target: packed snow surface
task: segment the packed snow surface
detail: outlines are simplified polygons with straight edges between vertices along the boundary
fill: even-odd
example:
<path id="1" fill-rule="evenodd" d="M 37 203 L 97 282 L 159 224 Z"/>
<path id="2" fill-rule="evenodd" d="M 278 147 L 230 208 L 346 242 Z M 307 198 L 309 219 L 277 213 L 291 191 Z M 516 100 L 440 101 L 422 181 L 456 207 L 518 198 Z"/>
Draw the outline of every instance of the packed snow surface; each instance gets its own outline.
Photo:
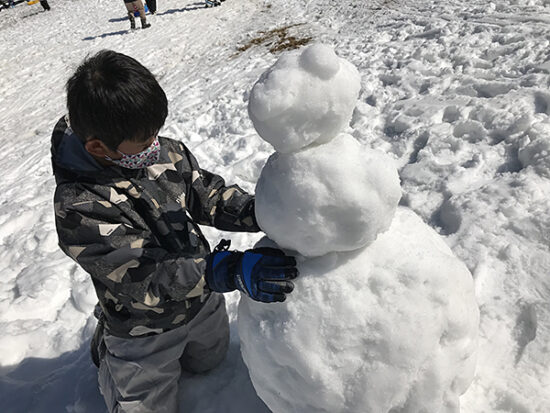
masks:
<path id="1" fill-rule="evenodd" d="M 518 153 L 518 157 L 523 167 L 532 167 L 533 171 L 539 175 L 550 178 L 550 120 L 546 120 L 543 122 L 534 123 L 527 132 L 525 145 L 520 148 Z"/>
<path id="2" fill-rule="evenodd" d="M 330 45 L 316 44 L 301 51 L 283 55 L 256 83 L 251 92 L 249 104 L 249 115 L 260 136 L 272 145 L 277 152 L 286 153 L 295 151 L 314 142 L 319 143 L 327 142 L 345 128 L 349 122 L 358 97 L 360 86 L 360 78 L 356 68 L 346 60 L 338 57 Z"/>
<path id="3" fill-rule="evenodd" d="M 306 413 L 315 412 L 338 413 L 357 412 L 368 413 L 407 412 L 459 412 L 459 395 L 466 390 L 473 379 L 479 317 L 472 276 L 463 263 L 457 259 L 439 235 L 408 208 L 399 207 L 389 230 L 366 248 L 346 253 L 333 253 L 322 257 L 304 260 L 299 263 L 300 276 L 296 281 L 294 294 L 284 303 L 266 306 L 243 297 L 239 306 L 239 332 L 243 357 L 257 392 L 274 413 Z"/>
<path id="4" fill-rule="evenodd" d="M 401 195 L 398 175 L 392 158 L 378 151 L 365 147 L 349 134 L 340 134 L 328 143 L 306 148 L 298 152 L 285 154 L 275 153 L 268 160 L 262 171 L 256 187 L 256 213 L 259 225 L 267 235 L 281 247 L 296 251 L 305 256 L 320 256 L 333 251 L 349 251 L 365 246 L 374 240 L 378 234 L 389 227 Z"/>
<path id="5" fill-rule="evenodd" d="M 96 371 L 89 358 L 89 341 L 96 321 L 91 314 L 96 298 L 89 277 L 57 248 L 52 199 L 55 185 L 48 156 L 52 126 L 65 111 L 64 84 L 85 55 L 106 48 L 129 54 L 151 69 L 168 95 L 171 111 L 161 134 L 187 143 L 203 167 L 252 192 L 267 158 L 274 148 L 258 137 L 247 111 L 251 88 L 261 74 L 282 55 L 272 48 L 307 40 L 333 46 L 337 54 L 359 68 L 361 89 L 347 132 L 367 147 L 383 150 L 396 160 L 403 190 L 403 201 L 437 231 L 474 276 L 480 319 L 478 361 L 473 383 L 461 398 L 461 413 L 550 413 L 550 179 L 545 151 L 550 135 L 546 125 L 550 119 L 550 3 L 546 0 L 393 1 L 323 0 L 226 0 L 221 7 L 205 9 L 199 0 L 158 0 L 158 15 L 147 17 L 153 27 L 131 32 L 123 3 L 110 0 L 48 0 L 53 10 L 42 13 L 40 5 L 17 4 L 15 8 L 0 11 L 0 110 L 0 260 L 3 269 L 0 284 L 0 410 L 4 413 L 105 413 L 105 407 L 97 388 Z M 181 403 L 186 413 L 266 413 L 270 411 L 256 395 L 240 355 L 236 319 L 238 294 L 227 294 L 232 333 L 228 359 L 211 374 L 181 378 Z M 234 248 L 248 249 L 259 239 L 257 234 L 223 234 L 205 229 L 213 245 L 222 237 L 232 238 Z"/>

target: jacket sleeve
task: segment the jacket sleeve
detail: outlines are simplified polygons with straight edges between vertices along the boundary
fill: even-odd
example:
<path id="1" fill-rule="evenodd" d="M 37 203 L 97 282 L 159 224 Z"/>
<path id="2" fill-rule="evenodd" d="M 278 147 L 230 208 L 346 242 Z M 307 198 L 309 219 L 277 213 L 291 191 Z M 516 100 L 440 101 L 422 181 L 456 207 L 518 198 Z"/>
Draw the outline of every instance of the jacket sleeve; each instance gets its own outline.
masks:
<path id="1" fill-rule="evenodd" d="M 101 213 L 97 210 L 103 206 L 95 201 L 92 209 L 84 203 L 61 209 L 56 203 L 56 223 L 60 246 L 63 251 L 81 265 L 92 277 L 94 283 L 100 283 L 115 296 L 127 301 L 155 307 L 168 300 L 182 301 L 189 298 L 200 296 L 207 291 L 204 277 L 206 266 L 206 259 L 183 256 L 169 253 L 153 242 L 152 235 L 148 230 L 135 228 L 119 216 L 116 206 L 104 207 L 109 211 Z"/>
<path id="2" fill-rule="evenodd" d="M 220 230 L 240 232 L 257 232 L 261 231 L 257 223 L 255 213 L 255 197 L 248 194 L 237 185 L 226 186 L 223 178 L 215 174 L 200 168 L 196 159 L 186 147 L 187 157 L 192 168 L 190 189 L 188 193 L 187 203 L 192 218 L 200 224 L 213 226 Z"/>

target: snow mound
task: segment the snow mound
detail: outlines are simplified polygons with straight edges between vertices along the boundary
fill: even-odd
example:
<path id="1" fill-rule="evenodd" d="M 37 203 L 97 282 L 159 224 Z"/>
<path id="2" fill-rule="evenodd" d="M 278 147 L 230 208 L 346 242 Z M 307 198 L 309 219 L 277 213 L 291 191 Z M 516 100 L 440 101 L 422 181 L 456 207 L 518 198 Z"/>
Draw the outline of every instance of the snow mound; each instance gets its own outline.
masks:
<path id="1" fill-rule="evenodd" d="M 314 142 L 321 143 L 329 141 L 346 127 L 352 115 L 360 89 L 360 77 L 358 71 L 352 64 L 337 56 L 331 47 L 320 44 L 315 44 L 300 52 L 285 54 L 266 72 L 261 76 L 252 89 L 248 107 L 250 117 L 256 130 L 262 138 L 271 144 L 277 152 L 286 153 L 293 152 Z"/>
<path id="2" fill-rule="evenodd" d="M 330 254 L 301 262 L 295 290 L 285 303 L 269 305 L 255 302 L 243 296 L 240 302 L 238 318 L 242 354 L 257 393 L 274 413 L 349 412 L 373 413 L 402 412 L 459 412 L 459 395 L 465 391 L 473 379 L 479 317 L 471 274 L 436 233 L 409 209 L 399 207 L 390 228 L 368 247 L 354 252 Z"/>
<path id="3" fill-rule="evenodd" d="M 540 175 L 550 178 L 550 122 L 540 122 L 531 126 L 528 132 L 528 134 L 530 141 L 526 146 L 519 150 L 519 159 L 523 167 L 532 166 L 536 172 Z"/>
<path id="4" fill-rule="evenodd" d="M 261 229 L 281 247 L 294 250 L 305 256 L 318 256 L 335 251 L 350 251 L 364 246 L 373 241 L 379 233 L 388 229 L 401 196 L 398 173 L 391 158 L 380 152 L 369 149 L 347 134 L 341 134 L 327 144 L 311 147 L 296 153 L 285 154 L 275 153 L 268 160 L 262 171 L 256 187 L 256 216 Z"/>

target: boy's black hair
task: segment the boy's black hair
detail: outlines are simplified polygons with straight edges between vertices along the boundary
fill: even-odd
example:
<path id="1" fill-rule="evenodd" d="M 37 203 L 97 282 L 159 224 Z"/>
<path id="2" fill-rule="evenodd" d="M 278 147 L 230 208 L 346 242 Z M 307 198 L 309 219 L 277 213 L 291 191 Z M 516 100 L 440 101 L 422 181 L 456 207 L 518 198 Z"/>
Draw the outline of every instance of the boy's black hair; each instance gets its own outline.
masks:
<path id="1" fill-rule="evenodd" d="M 71 129 L 82 139 L 97 138 L 106 144 L 111 150 L 115 150 L 124 139 L 142 143 L 158 132 L 163 125 L 168 113 L 168 107 L 166 95 L 151 72 L 132 57 L 109 50 L 103 50 L 84 61 L 67 82 L 67 104 Z"/>

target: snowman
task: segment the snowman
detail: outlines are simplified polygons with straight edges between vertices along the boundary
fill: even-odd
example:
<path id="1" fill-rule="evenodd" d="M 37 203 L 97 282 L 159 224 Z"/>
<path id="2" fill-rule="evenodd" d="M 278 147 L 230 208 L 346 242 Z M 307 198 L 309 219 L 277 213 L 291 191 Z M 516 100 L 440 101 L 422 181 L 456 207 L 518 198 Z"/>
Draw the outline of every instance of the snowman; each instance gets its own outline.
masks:
<path id="1" fill-rule="evenodd" d="M 267 160 L 256 187 L 256 215 L 259 224 L 269 238 L 259 242 L 264 245 L 273 244 L 296 256 L 300 273 L 293 292 L 285 302 L 266 305 L 243 296 L 239 304 L 238 323 L 242 355 L 257 393 L 274 413 L 344 413 L 459 412 L 459 395 L 465 392 L 473 379 L 479 317 L 471 275 L 463 263 L 456 258 L 440 236 L 409 209 L 398 206 L 401 193 L 397 171 L 390 157 L 362 145 L 350 135 L 342 132 L 350 120 L 360 89 L 360 75 L 352 64 L 337 56 L 330 46 L 316 44 L 303 50 L 284 55 L 254 84 L 249 101 L 249 115 L 259 135 L 273 146 L 276 152 Z"/>

